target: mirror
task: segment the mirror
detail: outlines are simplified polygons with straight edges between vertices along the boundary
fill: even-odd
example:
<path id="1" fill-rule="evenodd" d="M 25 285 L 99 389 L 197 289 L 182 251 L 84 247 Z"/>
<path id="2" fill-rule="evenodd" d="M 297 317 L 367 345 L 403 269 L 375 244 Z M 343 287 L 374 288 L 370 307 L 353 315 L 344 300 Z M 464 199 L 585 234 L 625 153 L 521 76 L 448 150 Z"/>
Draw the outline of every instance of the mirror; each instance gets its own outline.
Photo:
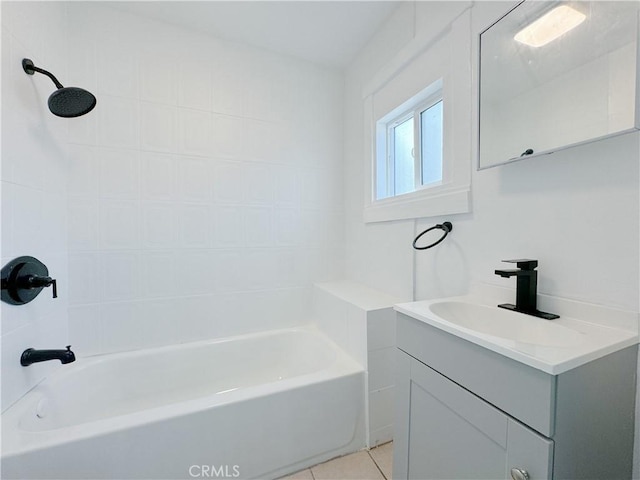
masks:
<path id="1" fill-rule="evenodd" d="M 640 128 L 638 97 L 638 30 L 640 2 L 607 2 L 603 1 L 545 2 L 527 0 L 519 4 L 480 35 L 479 116 L 479 170 L 517 160 L 551 153 L 557 150 L 627 132 Z"/>

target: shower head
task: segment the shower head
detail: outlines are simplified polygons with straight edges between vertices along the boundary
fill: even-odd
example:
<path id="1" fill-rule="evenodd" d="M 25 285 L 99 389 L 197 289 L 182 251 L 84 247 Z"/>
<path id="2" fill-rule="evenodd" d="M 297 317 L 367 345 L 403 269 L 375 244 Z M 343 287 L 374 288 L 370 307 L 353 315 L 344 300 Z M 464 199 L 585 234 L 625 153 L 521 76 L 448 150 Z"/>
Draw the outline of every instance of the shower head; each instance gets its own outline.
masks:
<path id="1" fill-rule="evenodd" d="M 32 75 L 36 72 L 41 73 L 47 76 L 53 81 L 57 88 L 49 97 L 48 104 L 50 111 L 55 115 L 60 117 L 69 118 L 77 117 L 85 114 L 91 111 L 96 105 L 96 99 L 94 95 L 83 89 L 76 87 L 63 87 L 53 74 L 47 71 L 34 66 L 33 62 L 29 59 L 22 59 L 22 65 L 25 73 Z"/>
<path id="2" fill-rule="evenodd" d="M 96 98 L 89 92 L 83 89 L 76 87 L 63 87 L 53 92 L 48 99 L 48 105 L 50 110 L 53 114 L 61 117 L 70 118 L 80 116 L 85 114 L 92 110 L 96 104 Z"/>

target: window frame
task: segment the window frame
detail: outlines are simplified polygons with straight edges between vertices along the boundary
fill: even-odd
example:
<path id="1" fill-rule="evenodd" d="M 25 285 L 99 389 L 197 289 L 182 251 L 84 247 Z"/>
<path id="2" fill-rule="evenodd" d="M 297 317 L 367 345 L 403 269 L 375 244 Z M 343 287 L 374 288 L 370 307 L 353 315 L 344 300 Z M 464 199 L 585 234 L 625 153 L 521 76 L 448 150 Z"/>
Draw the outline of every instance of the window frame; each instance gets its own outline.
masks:
<path id="1" fill-rule="evenodd" d="M 472 53 L 471 18 L 469 9 L 465 9 L 447 28 L 437 34 L 414 38 L 386 64 L 380 68 L 362 90 L 364 130 L 363 160 L 364 179 L 363 218 L 364 224 L 431 217 L 471 212 L 471 175 L 470 162 L 472 146 L 470 142 L 472 126 L 469 113 L 473 110 L 470 65 L 469 59 Z M 379 177 L 386 174 L 378 169 L 377 155 L 381 148 L 386 148 L 386 128 L 381 139 L 379 125 L 381 121 L 388 122 L 423 103 L 439 88 L 442 92 L 443 107 L 442 112 L 442 159 L 443 165 L 442 180 L 441 184 L 431 183 L 410 193 L 385 197 L 386 191 L 379 195 Z"/>

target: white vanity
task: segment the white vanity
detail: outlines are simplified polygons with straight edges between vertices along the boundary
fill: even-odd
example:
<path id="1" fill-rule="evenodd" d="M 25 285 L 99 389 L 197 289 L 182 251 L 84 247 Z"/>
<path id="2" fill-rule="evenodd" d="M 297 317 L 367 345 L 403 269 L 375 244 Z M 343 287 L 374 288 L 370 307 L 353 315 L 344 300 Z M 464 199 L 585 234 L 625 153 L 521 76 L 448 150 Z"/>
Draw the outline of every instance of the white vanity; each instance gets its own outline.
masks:
<path id="1" fill-rule="evenodd" d="M 397 327 L 396 428 L 394 446 L 394 479 L 596 479 L 631 478 L 633 453 L 638 331 L 636 315 L 568 301 L 543 300 L 562 317 L 551 321 L 496 308 L 497 301 L 480 296 L 397 304 Z M 604 326 L 597 319 L 604 316 Z"/>

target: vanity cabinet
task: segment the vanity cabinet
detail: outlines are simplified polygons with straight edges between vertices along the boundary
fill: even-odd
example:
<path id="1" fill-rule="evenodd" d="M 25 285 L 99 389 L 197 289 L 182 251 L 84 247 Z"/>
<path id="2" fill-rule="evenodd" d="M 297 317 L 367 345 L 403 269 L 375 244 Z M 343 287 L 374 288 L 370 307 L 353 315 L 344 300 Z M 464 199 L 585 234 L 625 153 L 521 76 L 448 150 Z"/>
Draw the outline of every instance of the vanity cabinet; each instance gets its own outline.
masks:
<path id="1" fill-rule="evenodd" d="M 394 479 L 526 479 L 555 479 L 597 479 L 632 478 L 636 346 L 629 347 L 558 375 L 552 375 L 503 356 L 398 312 L 397 334 L 396 431 L 394 446 Z"/>

